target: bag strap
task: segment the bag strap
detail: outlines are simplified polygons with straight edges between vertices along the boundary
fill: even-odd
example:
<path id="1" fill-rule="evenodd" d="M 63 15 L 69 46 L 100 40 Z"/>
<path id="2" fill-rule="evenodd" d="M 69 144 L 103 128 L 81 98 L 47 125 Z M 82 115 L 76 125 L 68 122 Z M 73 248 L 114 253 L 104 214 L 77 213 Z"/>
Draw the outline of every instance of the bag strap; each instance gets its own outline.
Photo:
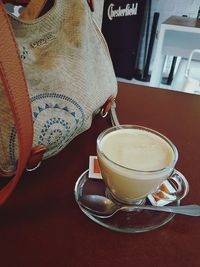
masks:
<path id="1" fill-rule="evenodd" d="M 25 20 L 29 21 L 27 20 L 32 20 L 39 17 L 40 13 L 43 9 L 48 1 L 49 0 L 33 0 L 35 1 L 30 1 L 26 8 L 22 11 L 19 17 L 21 19 Z"/>
<path id="2" fill-rule="evenodd" d="M 0 0 L 0 67 L 0 77 L 3 83 L 3 87 L 8 99 L 15 124 L 17 135 L 19 156 L 18 157 L 18 162 L 16 172 L 14 176 L 8 183 L 5 187 L 0 190 L 0 205 L 3 204 L 12 192 L 16 185 L 26 166 L 26 164 L 30 156 L 32 146 L 33 138 L 33 125 L 31 109 L 29 101 L 29 97 L 20 57 L 16 43 L 14 34 L 2 1 Z"/>
<path id="3" fill-rule="evenodd" d="M 9 3 L 15 5 L 20 5 L 25 6 L 31 1 L 29 0 L 3 0 L 3 3 Z"/>
<path id="4" fill-rule="evenodd" d="M 22 12 L 19 17 L 19 18 L 27 21 L 32 20 L 38 18 L 43 9 L 46 10 L 48 9 L 48 4 L 52 2 L 51 0 L 30 0 L 26 2 L 29 2 L 27 6 Z M 89 5 L 92 12 L 94 11 L 94 5 L 93 0 L 87 0 L 88 5 Z M 19 0 L 18 3 L 22 1 Z M 46 7 L 47 4 L 47 9 Z"/>

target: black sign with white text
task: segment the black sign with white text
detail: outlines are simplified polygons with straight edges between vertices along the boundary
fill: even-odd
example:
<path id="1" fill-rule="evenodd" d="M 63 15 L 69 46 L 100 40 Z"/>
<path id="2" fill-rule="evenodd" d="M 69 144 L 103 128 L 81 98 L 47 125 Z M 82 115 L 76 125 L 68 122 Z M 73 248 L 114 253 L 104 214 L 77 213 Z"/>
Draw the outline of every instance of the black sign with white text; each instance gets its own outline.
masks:
<path id="1" fill-rule="evenodd" d="M 146 0 L 105 0 L 104 4 L 104 8 L 102 30 L 108 45 L 116 74 L 117 76 L 129 79 L 133 78 L 134 67 L 137 54 L 138 47 L 143 24 L 146 5 Z"/>

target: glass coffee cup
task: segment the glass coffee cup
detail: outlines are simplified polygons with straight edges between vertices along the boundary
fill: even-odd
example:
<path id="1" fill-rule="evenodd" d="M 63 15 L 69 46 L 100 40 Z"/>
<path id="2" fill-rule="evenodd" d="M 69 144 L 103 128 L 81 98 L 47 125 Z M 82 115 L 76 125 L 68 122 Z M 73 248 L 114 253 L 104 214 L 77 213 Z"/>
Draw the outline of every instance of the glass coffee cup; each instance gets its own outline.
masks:
<path id="1" fill-rule="evenodd" d="M 142 203 L 149 194 L 156 192 L 161 184 L 166 180 L 173 180 L 177 187 L 177 194 L 175 200 L 178 200 L 184 197 L 188 193 L 189 187 L 188 183 L 184 176 L 179 176 L 174 179 L 173 176 L 178 158 L 178 152 L 176 147 L 168 138 L 156 131 L 142 126 L 128 125 L 119 125 L 107 129 L 100 134 L 97 139 L 97 154 L 102 176 L 107 188 L 109 195 L 116 200 L 121 203 L 129 204 Z"/>

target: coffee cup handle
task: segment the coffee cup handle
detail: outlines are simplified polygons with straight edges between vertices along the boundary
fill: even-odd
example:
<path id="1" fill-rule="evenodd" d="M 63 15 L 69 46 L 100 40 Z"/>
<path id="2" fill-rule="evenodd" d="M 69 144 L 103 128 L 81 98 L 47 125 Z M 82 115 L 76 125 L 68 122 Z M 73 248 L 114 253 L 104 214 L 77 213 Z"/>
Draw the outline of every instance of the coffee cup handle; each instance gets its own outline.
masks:
<path id="1" fill-rule="evenodd" d="M 170 176 L 167 180 L 170 184 L 171 185 L 173 190 L 166 191 L 162 186 L 159 189 L 159 190 L 162 194 L 163 195 L 165 200 L 170 202 L 175 201 L 179 201 L 185 197 L 188 194 L 189 190 L 189 185 L 187 180 L 182 173 L 181 173 L 175 169 L 174 170 Z"/>

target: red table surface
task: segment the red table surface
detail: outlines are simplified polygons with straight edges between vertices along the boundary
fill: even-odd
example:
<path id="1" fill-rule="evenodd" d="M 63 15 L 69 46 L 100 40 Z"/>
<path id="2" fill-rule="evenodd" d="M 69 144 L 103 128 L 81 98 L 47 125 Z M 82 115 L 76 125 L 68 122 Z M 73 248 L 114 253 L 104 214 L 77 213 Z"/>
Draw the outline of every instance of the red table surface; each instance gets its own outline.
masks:
<path id="1" fill-rule="evenodd" d="M 90 129 L 76 138 L 59 154 L 43 162 L 37 171 L 30 173 L 25 173 L 14 192 L 5 205 L 0 208 L 0 266 L 5 267 L 64 267 L 117 266 L 128 267 L 132 266 L 161 267 L 168 266 L 195 267 L 200 266 L 200 218 L 177 215 L 165 226 L 149 232 L 137 234 L 131 234 L 121 233 L 109 230 L 93 222 L 82 213 L 75 201 L 73 192 L 75 183 L 82 172 L 88 168 L 88 155 L 95 155 L 95 142 L 98 135 L 103 129 L 110 126 L 110 120 L 96 117 Z M 189 195 L 181 202 L 185 204 L 200 203 L 200 111 L 200 96 L 122 83 L 119 83 L 119 90 L 117 100 L 117 113 L 121 124 L 137 124 L 152 128 L 169 137 L 176 145 L 179 151 L 179 160 L 176 168 L 187 177 L 190 185 Z"/>

